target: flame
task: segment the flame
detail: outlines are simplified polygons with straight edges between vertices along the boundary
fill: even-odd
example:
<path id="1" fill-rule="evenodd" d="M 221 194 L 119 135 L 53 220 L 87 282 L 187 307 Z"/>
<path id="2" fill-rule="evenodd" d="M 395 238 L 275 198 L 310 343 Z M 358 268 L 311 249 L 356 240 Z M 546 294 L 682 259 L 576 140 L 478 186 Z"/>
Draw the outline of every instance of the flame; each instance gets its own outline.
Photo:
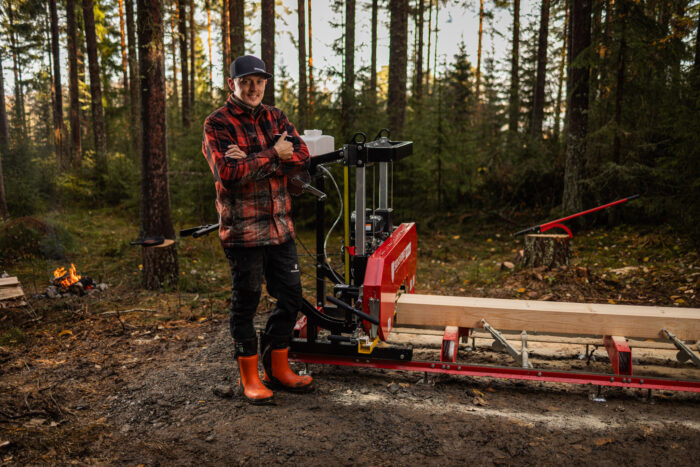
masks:
<path id="1" fill-rule="evenodd" d="M 53 273 L 55 279 L 63 278 L 58 282 L 61 287 L 68 288 L 73 284 L 81 279 L 81 276 L 77 274 L 76 269 L 73 263 L 71 263 L 71 266 L 68 272 L 62 267 L 57 268 Z"/>

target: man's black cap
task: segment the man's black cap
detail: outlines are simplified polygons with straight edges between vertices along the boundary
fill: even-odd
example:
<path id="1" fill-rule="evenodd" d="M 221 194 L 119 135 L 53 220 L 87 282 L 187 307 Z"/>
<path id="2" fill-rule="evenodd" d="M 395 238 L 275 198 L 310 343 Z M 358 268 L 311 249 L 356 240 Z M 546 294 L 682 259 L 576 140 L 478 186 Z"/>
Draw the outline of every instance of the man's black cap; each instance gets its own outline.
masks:
<path id="1" fill-rule="evenodd" d="M 236 58 L 230 65 L 230 77 L 235 79 L 236 78 L 257 74 L 264 76 L 271 79 L 272 75 L 266 71 L 265 63 L 260 59 L 251 55 L 247 55 Z"/>

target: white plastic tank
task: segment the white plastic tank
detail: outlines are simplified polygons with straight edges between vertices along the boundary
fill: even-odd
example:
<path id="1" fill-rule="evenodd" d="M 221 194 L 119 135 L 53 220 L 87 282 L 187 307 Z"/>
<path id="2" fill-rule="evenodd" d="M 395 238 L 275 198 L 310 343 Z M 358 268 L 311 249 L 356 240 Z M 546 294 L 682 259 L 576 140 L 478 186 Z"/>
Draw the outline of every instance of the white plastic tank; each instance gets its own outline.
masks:
<path id="1" fill-rule="evenodd" d="M 325 154 L 334 151 L 334 137 L 329 135 L 323 135 L 321 130 L 314 129 L 310 130 L 305 130 L 303 135 L 300 136 L 308 147 L 311 156 Z"/>

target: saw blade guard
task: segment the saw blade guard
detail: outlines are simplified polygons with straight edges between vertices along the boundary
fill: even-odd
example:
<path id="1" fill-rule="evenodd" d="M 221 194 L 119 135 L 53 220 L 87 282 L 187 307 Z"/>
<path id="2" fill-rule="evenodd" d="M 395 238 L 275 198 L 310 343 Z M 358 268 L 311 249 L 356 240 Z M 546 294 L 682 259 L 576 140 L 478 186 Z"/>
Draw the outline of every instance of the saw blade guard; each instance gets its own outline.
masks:
<path id="1" fill-rule="evenodd" d="M 395 315 L 395 302 L 397 294 L 403 285 L 406 293 L 414 293 L 415 288 L 417 264 L 417 236 L 415 223 L 403 223 L 396 228 L 389 238 L 381 244 L 368 260 L 363 285 L 363 311 L 371 316 L 377 317 L 380 324 L 376 326 L 364 320 L 364 329 L 371 338 L 378 336 L 380 340 L 386 341 L 394 325 Z"/>

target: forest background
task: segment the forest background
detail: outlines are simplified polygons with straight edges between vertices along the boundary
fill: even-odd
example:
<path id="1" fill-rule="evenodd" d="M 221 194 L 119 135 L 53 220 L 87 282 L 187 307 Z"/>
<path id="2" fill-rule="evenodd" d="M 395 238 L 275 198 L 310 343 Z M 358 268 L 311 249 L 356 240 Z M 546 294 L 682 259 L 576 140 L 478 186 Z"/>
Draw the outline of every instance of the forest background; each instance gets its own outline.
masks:
<path id="1" fill-rule="evenodd" d="M 390 128 L 393 140 L 414 140 L 414 155 L 394 166 L 392 192 L 398 219 L 420 219 L 427 229 L 440 223 L 448 212 L 456 220 L 478 210 L 509 220 L 518 215 L 535 220 L 588 208 L 640 192 L 644 201 L 588 220 L 603 224 L 668 224 L 700 240 L 700 2 L 680 0 L 540 1 L 531 12 L 521 11 L 520 1 L 379 0 L 330 2 L 333 16 L 319 19 L 330 24 L 337 37 L 316 37 L 309 26 L 317 1 L 164 0 L 5 0 L 0 8 L 0 152 L 0 213 L 4 219 L 0 245 L 4 262 L 26 253 L 17 248 L 18 229 L 32 228 L 17 220 L 52 212 L 109 208 L 133 222 L 133 237 L 155 235 L 173 238 L 176 228 L 216 221 L 213 182 L 201 149 L 201 122 L 227 96 L 222 78 L 233 57 L 258 50 L 275 76 L 268 85 L 265 102 L 283 108 L 300 131 L 317 127 L 334 136 L 338 146 L 362 130 L 371 140 L 381 128 Z M 144 254 L 144 286 L 156 288 L 178 271 L 175 247 Z M 454 7 L 472 9 L 479 19 L 479 30 L 465 30 L 459 38 L 441 36 L 439 16 Z M 279 42 L 294 43 L 298 71 L 294 77 L 279 63 Z M 389 65 L 377 66 L 377 24 L 389 28 Z M 332 45 L 338 60 L 313 67 L 313 47 L 321 41 Z M 297 222 L 302 228 L 311 226 L 313 199 L 297 199 Z M 357 11 L 368 12 L 370 37 L 358 37 Z M 297 34 L 281 34 L 278 25 L 291 15 L 297 15 Z M 510 50 L 484 49 L 485 37 L 503 37 Z M 438 47 L 446 42 L 458 43 L 456 55 L 448 56 Z M 477 43 L 475 58 L 468 56 L 465 41 Z M 489 21 L 507 12 L 509 23 Z M 369 54 L 369 67 L 357 58 L 357 54 Z M 62 249 L 60 241 L 42 248 Z"/>

